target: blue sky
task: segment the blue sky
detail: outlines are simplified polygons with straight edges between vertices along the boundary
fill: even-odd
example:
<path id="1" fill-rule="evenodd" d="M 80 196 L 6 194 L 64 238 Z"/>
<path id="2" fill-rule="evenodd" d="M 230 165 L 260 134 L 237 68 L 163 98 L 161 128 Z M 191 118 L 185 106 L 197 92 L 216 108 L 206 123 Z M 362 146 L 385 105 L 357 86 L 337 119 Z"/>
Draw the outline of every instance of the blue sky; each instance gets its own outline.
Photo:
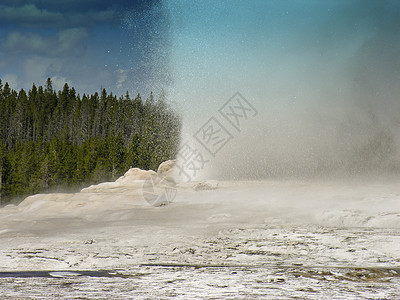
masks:
<path id="1" fill-rule="evenodd" d="M 166 21 L 160 1 L 144 1 L 63 0 L 59 1 L 41 0 L 24 1 L 6 0 L 0 2 L 0 77 L 4 81 L 8 81 L 14 89 L 31 87 L 33 82 L 43 85 L 48 77 L 52 77 L 55 87 L 60 88 L 66 81 L 80 92 L 92 93 L 104 87 L 115 93 L 123 93 L 127 90 L 137 92 L 145 88 L 162 75 L 154 75 L 155 67 L 150 61 L 157 63 L 158 70 L 167 79 L 165 67 L 160 56 L 160 43 L 168 40 Z"/>
<path id="2" fill-rule="evenodd" d="M 289 86 L 301 85 L 306 88 L 323 76 L 336 80 L 331 73 L 336 71 L 342 76 L 352 76 L 361 68 L 371 68 L 370 76 L 387 75 L 390 82 L 398 73 L 398 63 L 400 4 L 394 0 L 335 0 L 328 1 L 306 0 L 260 0 L 248 1 L 240 0 L 200 1 L 154 0 L 150 1 L 58 0 L 2 0 L 0 4 L 0 79 L 7 80 L 16 88 L 30 87 L 32 83 L 41 84 L 50 76 L 57 85 L 67 81 L 81 91 L 93 92 L 102 86 L 117 92 L 167 85 L 176 93 L 201 94 L 219 84 L 220 96 L 238 89 L 254 91 L 255 95 L 264 97 L 266 85 L 270 84 L 269 91 L 293 81 Z"/>
<path id="3" fill-rule="evenodd" d="M 312 173 L 322 170 L 329 172 L 342 168 L 356 173 L 362 169 L 375 169 L 379 164 L 383 168 L 393 164 L 392 158 L 400 159 L 400 2 L 384 0 L 304 0 L 272 1 L 256 0 L 252 1 L 234 0 L 226 1 L 196 0 L 178 1 L 165 1 L 170 17 L 172 32 L 171 64 L 174 83 L 170 98 L 181 104 L 185 117 L 185 139 L 190 139 L 191 135 L 211 117 L 218 114 L 218 109 L 237 91 L 244 95 L 259 111 L 258 117 L 247 124 L 240 133 L 233 131 L 235 137 L 212 162 L 213 166 L 211 173 L 221 176 L 251 177 L 250 173 L 265 176 Z"/>
<path id="4" fill-rule="evenodd" d="M 184 116 L 185 135 L 189 137 L 238 90 L 259 110 L 258 120 L 253 120 L 224 150 L 215 162 L 217 171 L 233 172 L 225 167 L 239 162 L 261 173 L 275 174 L 315 168 L 333 168 L 350 162 L 361 149 L 387 132 L 390 145 L 381 147 L 396 149 L 390 155 L 400 157 L 400 2 L 396 0 L 204 0 L 156 0 L 150 1 L 58 0 L 2 0 L 0 4 L 0 78 L 11 83 L 12 88 L 29 88 L 33 82 L 43 85 L 50 76 L 58 89 L 67 81 L 81 94 L 99 91 L 101 87 L 120 95 L 128 90 L 132 93 L 165 90 L 169 99 L 177 104 Z M 388 154 L 378 152 L 376 156 Z"/>
<path id="5" fill-rule="evenodd" d="M 326 92 L 329 87 L 319 81 L 324 80 L 339 84 L 358 76 L 378 77 L 378 86 L 385 75 L 387 83 L 397 85 L 396 76 L 399 70 L 398 56 L 400 25 L 400 4 L 396 1 L 347 0 L 325 1 L 300 0 L 282 1 L 205 1 L 168 1 L 172 17 L 173 39 L 172 61 L 176 71 L 175 78 L 177 84 L 187 85 L 189 90 L 195 89 L 194 94 L 213 87 L 207 81 L 219 84 L 218 90 L 225 89 L 223 93 L 237 89 L 245 91 L 258 90 L 257 97 L 263 98 L 274 89 L 281 90 L 282 86 L 290 90 L 301 86 L 304 91 L 317 85 L 319 91 Z M 285 95 L 281 93 L 279 97 L 289 97 L 289 92 Z"/>

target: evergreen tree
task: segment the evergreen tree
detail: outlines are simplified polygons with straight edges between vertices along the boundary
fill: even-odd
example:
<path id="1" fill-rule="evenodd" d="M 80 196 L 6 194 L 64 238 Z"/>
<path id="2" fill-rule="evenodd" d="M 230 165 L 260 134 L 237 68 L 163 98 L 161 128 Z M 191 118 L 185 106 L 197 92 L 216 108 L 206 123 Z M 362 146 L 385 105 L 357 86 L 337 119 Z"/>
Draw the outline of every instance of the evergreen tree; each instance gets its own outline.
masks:
<path id="1" fill-rule="evenodd" d="M 2 188 L 3 172 L 4 166 L 3 168 L 5 158 L 6 150 L 6 149 L 1 140 L 0 141 L 0 206 L 2 202 Z M 1 91 L 1 82 L 0 80 L 0 93 Z"/>
<path id="2" fill-rule="evenodd" d="M 17 93 L 0 80 L 0 200 L 4 204 L 14 198 L 20 199 L 30 194 L 68 188 L 77 189 L 106 180 L 114 180 L 125 172 L 130 167 L 139 167 L 145 169 L 156 169 L 161 162 L 175 157 L 179 143 L 181 122 L 178 114 L 170 108 L 163 94 L 156 102 L 153 92 L 144 102 L 139 93 L 133 100 L 127 91 L 126 96 L 118 98 L 102 89 L 100 94 L 89 95 L 83 94 L 82 99 L 73 88 L 65 84 L 62 91 L 54 91 L 50 77 L 44 87 L 33 84 L 31 89 L 26 92 L 22 89 Z"/>

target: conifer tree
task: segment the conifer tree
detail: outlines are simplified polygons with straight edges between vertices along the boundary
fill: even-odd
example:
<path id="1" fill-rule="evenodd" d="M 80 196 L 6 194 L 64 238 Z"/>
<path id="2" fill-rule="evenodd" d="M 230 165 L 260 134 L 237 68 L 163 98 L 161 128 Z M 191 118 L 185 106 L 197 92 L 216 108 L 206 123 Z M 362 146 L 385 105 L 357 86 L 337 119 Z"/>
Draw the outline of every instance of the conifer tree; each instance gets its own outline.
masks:
<path id="1" fill-rule="evenodd" d="M 144 102 L 139 93 L 133 100 L 128 93 L 118 98 L 104 89 L 93 95 L 83 94 L 82 98 L 66 83 L 61 91 L 54 91 L 50 77 L 44 87 L 33 84 L 31 89 L 27 92 L 22 89 L 18 92 L 10 89 L 9 84 L 0 82 L 0 199 L 4 205 L 13 198 L 22 198 L 33 193 L 54 191 L 60 189 L 77 189 L 106 180 L 114 180 L 125 172 L 130 167 L 139 167 L 143 169 L 156 169 L 162 161 L 174 158 L 179 144 L 181 120 L 179 116 L 168 104 L 162 94 L 156 101 L 152 92 Z"/>

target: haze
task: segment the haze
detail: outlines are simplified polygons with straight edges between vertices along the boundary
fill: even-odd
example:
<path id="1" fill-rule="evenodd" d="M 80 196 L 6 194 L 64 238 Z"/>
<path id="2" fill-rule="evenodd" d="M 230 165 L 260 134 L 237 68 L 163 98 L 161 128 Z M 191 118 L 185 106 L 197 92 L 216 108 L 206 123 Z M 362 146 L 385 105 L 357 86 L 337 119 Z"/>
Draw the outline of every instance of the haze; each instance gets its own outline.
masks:
<path id="1" fill-rule="evenodd" d="M 233 130 L 234 139 L 222 149 L 207 168 L 206 177 L 246 179 L 244 178 L 332 176 L 375 174 L 396 174 L 400 169 L 399 161 L 400 109 L 399 89 L 400 62 L 398 58 L 400 47 L 400 5 L 395 1 L 203 1 L 187 1 L 183 2 L 165 1 L 171 24 L 172 42 L 170 64 L 174 82 L 169 95 L 184 111 L 185 129 L 184 140 L 190 140 L 195 132 L 237 91 L 256 107 L 259 115 L 245 124 L 240 133 Z"/>

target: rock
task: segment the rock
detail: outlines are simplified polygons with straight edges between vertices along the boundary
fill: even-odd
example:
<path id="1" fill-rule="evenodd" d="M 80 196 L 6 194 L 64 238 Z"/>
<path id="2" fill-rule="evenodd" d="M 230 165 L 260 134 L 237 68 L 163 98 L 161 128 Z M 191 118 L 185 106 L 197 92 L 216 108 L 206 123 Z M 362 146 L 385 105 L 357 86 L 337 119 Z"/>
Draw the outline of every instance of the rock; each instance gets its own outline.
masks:
<path id="1" fill-rule="evenodd" d="M 209 180 L 211 181 L 205 181 L 197 183 L 193 186 L 193 188 L 195 191 L 204 190 L 213 190 L 217 189 L 219 184 L 218 182 L 214 180 Z"/>
<path id="2" fill-rule="evenodd" d="M 106 182 L 90 186 L 81 190 L 82 193 L 122 193 L 128 190 L 136 190 L 140 193 L 143 188 L 143 184 L 147 182 L 152 184 L 151 185 L 163 187 L 164 186 L 171 186 L 175 185 L 175 181 L 173 179 L 173 169 L 175 161 L 171 160 L 162 163 L 158 168 L 158 172 L 151 170 L 143 170 L 139 168 L 132 168 L 127 171 L 124 175 L 120 177 L 114 182 Z"/>
<path id="3" fill-rule="evenodd" d="M 174 172 L 175 160 L 169 160 L 160 164 L 157 171 L 157 174 L 163 177 L 166 181 L 175 182 L 174 177 Z"/>
<path id="4" fill-rule="evenodd" d="M 131 168 L 122 176 L 116 180 L 116 182 L 123 183 L 127 183 L 139 180 L 144 181 L 142 180 L 147 180 L 153 177 L 157 174 L 155 171 L 151 170 L 142 170 L 138 168 Z"/>
<path id="5" fill-rule="evenodd" d="M 167 160 L 159 165 L 157 172 L 159 175 L 166 176 L 172 176 L 174 165 L 175 167 L 175 160 Z"/>

